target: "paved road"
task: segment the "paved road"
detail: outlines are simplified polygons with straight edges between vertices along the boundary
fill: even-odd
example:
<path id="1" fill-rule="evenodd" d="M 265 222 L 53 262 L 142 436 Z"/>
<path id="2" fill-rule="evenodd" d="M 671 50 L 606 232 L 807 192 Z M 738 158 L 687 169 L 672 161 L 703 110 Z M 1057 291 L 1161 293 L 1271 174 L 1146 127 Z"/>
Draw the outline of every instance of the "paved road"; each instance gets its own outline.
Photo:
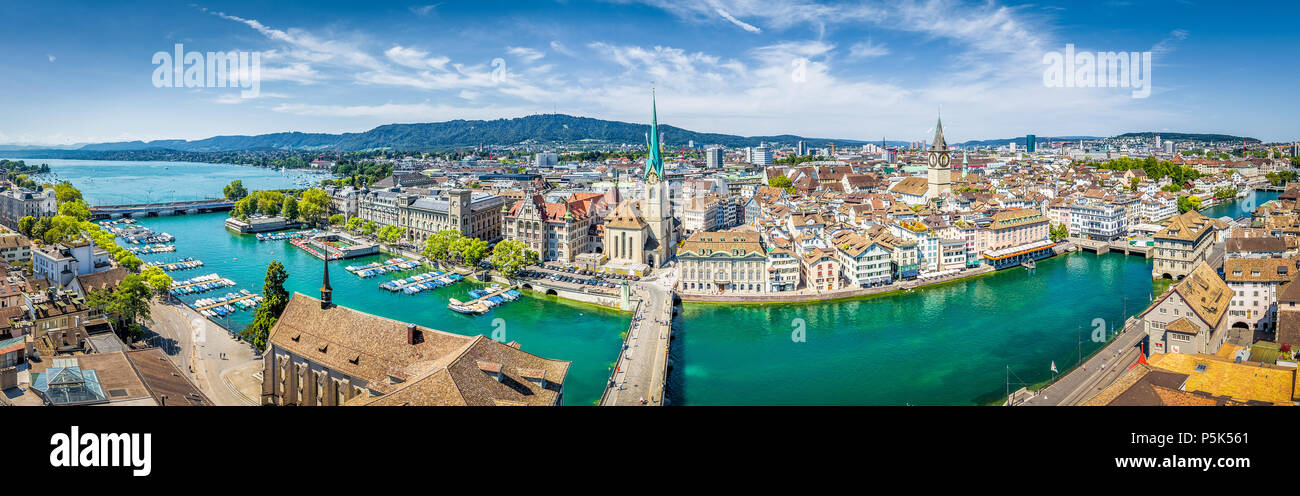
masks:
<path id="1" fill-rule="evenodd" d="M 671 333 L 672 311 L 672 294 L 656 282 L 642 282 L 633 284 L 633 292 L 642 302 L 630 328 L 623 352 L 617 362 L 617 371 L 614 375 L 615 386 L 609 389 L 601 406 L 663 406 L 663 397 L 667 355 Z"/>
<path id="2" fill-rule="evenodd" d="M 187 372 L 190 380 L 216 404 L 225 406 L 244 405 L 255 405 L 257 400 L 236 392 L 223 377 L 224 372 L 246 365 L 258 359 L 249 345 L 237 340 L 226 331 L 187 307 L 153 302 L 150 309 L 154 323 L 150 328 L 162 338 L 157 342 L 182 371 Z"/>
<path id="3" fill-rule="evenodd" d="M 1071 371 L 1052 384 L 1022 402 L 1018 402 L 1015 406 L 1057 406 L 1082 404 L 1110 384 L 1131 365 L 1137 361 L 1139 350 L 1137 346 L 1145 336 L 1139 320 L 1114 339 L 1104 348 L 1085 361 L 1084 366 Z"/>

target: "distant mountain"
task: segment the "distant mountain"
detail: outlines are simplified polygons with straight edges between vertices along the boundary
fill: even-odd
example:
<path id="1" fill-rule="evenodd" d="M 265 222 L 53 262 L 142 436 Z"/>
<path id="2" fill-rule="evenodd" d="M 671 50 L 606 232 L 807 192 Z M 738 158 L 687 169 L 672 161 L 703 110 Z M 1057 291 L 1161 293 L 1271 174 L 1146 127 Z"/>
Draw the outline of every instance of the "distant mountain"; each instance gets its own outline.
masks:
<path id="1" fill-rule="evenodd" d="M 1151 138 L 1158 135 L 1165 140 L 1185 140 L 1215 142 L 1235 142 L 1240 143 L 1243 139 L 1249 141 L 1260 141 L 1254 138 L 1220 134 L 1194 133 L 1141 132 L 1120 134 L 1117 138 Z"/>
<path id="2" fill-rule="evenodd" d="M 1024 135 L 1016 138 L 1010 138 L 983 140 L 972 140 L 961 143 L 952 143 L 953 146 L 970 147 L 983 147 L 987 148 L 1005 146 L 1011 142 L 1015 142 L 1019 148 L 1027 145 L 1027 139 Z M 1073 141 L 1102 139 L 1101 137 L 1089 136 L 1036 136 L 1036 145 L 1040 146 L 1047 142 Z"/>
<path id="3" fill-rule="evenodd" d="M 162 149 L 196 152 L 215 152 L 263 149 L 352 151 L 385 148 L 399 150 L 427 150 L 450 149 L 459 146 L 570 143 L 585 141 L 618 144 L 640 144 L 645 142 L 648 125 L 556 114 L 543 114 L 509 119 L 485 120 L 455 120 L 447 122 L 385 125 L 360 133 L 327 134 L 323 133 L 278 133 L 250 136 L 218 136 L 194 141 L 180 140 L 136 141 L 85 145 L 81 151 L 120 151 Z M 847 139 L 810 138 L 789 135 L 747 137 L 714 133 L 702 133 L 662 124 L 661 131 L 665 136 L 665 145 L 671 147 L 685 146 L 692 140 L 699 145 L 719 144 L 730 147 L 756 146 L 763 142 L 791 145 L 801 140 L 814 147 L 826 147 L 829 143 L 859 145 L 867 142 Z"/>

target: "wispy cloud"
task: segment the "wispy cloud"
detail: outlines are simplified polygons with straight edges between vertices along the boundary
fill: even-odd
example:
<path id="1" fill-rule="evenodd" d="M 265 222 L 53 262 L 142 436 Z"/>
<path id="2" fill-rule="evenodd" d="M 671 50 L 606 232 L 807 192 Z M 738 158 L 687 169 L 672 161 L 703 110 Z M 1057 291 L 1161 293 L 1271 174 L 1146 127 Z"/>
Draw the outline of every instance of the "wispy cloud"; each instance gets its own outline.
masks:
<path id="1" fill-rule="evenodd" d="M 761 29 L 738 19 L 722 8 L 715 8 L 715 11 L 722 17 L 733 24 L 737 25 L 743 29 L 752 33 L 762 33 Z"/>
<path id="2" fill-rule="evenodd" d="M 512 46 L 507 48 L 507 53 L 525 61 L 530 63 L 542 58 L 546 55 L 542 52 L 533 48 Z"/>
<path id="3" fill-rule="evenodd" d="M 870 58 L 888 55 L 890 52 L 884 43 L 879 43 L 873 42 L 870 38 L 866 40 L 855 44 L 850 47 L 850 56 L 856 58 Z"/>

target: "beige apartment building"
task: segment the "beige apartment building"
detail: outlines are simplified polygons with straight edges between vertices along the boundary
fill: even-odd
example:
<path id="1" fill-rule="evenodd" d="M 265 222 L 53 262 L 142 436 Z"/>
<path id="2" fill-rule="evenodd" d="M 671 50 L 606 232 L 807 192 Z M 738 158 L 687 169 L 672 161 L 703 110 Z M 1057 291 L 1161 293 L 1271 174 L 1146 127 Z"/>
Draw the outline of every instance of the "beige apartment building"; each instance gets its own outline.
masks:
<path id="1" fill-rule="evenodd" d="M 1190 273 L 1198 263 L 1205 260 L 1207 250 L 1214 242 L 1215 222 L 1194 210 L 1172 217 L 1166 221 L 1163 228 L 1153 236 L 1154 246 L 1152 278 L 1181 279 Z"/>

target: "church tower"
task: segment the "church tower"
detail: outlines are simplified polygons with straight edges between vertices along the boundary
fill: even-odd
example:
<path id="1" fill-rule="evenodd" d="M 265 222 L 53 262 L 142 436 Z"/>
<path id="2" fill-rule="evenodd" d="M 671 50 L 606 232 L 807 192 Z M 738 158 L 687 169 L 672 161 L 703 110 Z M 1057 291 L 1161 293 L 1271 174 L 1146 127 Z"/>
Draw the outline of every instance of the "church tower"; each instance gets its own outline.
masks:
<path id="1" fill-rule="evenodd" d="M 936 125 L 936 132 L 933 144 L 928 152 L 928 195 L 930 199 L 935 199 L 951 192 L 951 175 L 949 151 L 943 133 L 941 116 Z"/>
<path id="2" fill-rule="evenodd" d="M 645 220 L 650 229 L 650 235 L 658 245 L 652 251 L 653 260 L 646 260 L 649 264 L 656 267 L 664 265 L 671 256 L 671 252 L 674 241 L 671 234 L 673 222 L 669 200 L 668 184 L 663 175 L 663 165 L 659 130 L 657 126 L 657 111 L 652 88 L 652 119 L 647 143 L 649 152 L 646 162 L 644 177 L 646 193 L 645 202 Z"/>

